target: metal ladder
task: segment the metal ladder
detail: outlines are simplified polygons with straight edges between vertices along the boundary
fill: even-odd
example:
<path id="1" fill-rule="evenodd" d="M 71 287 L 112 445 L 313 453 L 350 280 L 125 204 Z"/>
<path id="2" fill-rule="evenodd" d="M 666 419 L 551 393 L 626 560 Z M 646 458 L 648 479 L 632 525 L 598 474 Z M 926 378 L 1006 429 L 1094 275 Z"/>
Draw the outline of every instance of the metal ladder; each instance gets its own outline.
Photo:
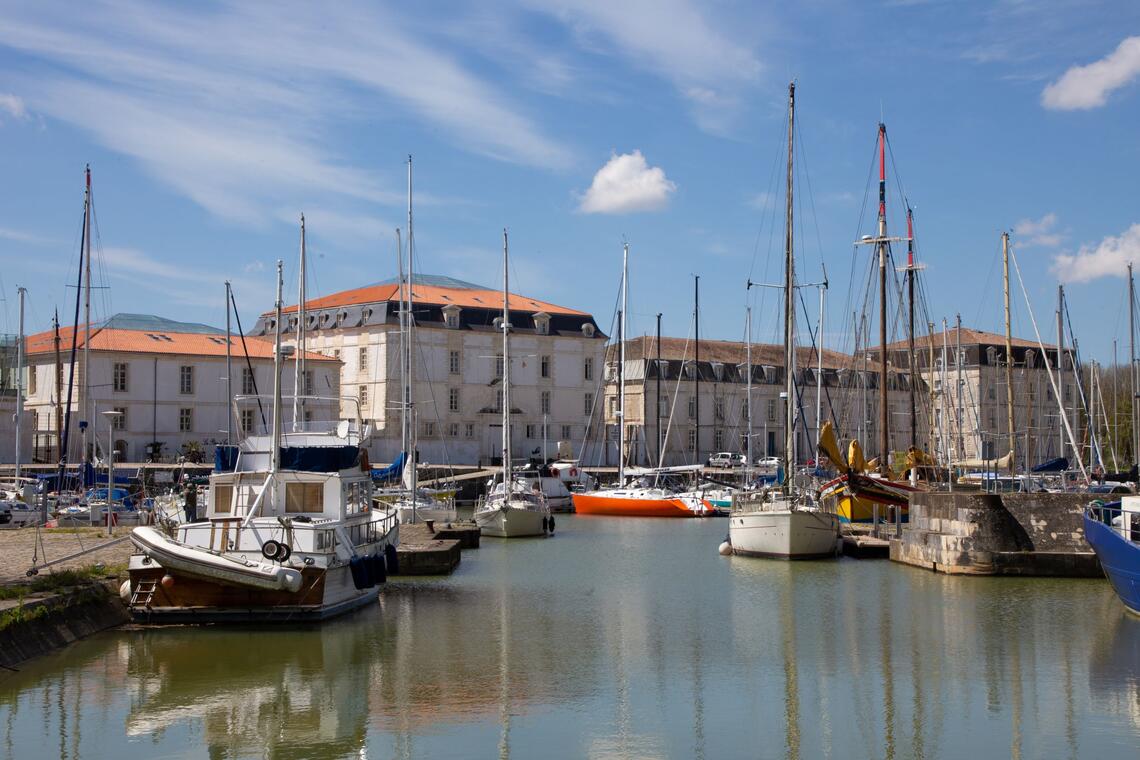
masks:
<path id="1" fill-rule="evenodd" d="M 153 580 L 141 580 L 137 588 L 133 589 L 130 604 L 131 607 L 141 606 L 149 608 L 157 587 L 157 582 Z"/>

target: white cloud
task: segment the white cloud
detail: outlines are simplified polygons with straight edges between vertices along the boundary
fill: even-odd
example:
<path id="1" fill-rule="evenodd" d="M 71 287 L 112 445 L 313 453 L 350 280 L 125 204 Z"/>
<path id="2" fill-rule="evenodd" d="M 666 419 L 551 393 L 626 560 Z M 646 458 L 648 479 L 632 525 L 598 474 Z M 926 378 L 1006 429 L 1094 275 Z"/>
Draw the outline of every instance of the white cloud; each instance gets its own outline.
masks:
<path id="1" fill-rule="evenodd" d="M 1050 212 L 1037 220 L 1023 219 L 1016 223 L 1013 230 L 1020 245 L 1024 247 L 1032 246 L 1053 247 L 1060 245 L 1064 236 L 1056 229 L 1057 217 L 1055 213 Z"/>
<path id="2" fill-rule="evenodd" d="M 1071 67 L 1056 81 L 1047 85 L 1042 93 L 1041 100 L 1043 106 L 1050 109 L 1065 110 L 1086 110 L 1105 105 L 1109 93 L 1128 84 L 1140 76 L 1140 35 L 1125 38 L 1116 49 L 1106 57 L 1087 65 Z"/>
<path id="3" fill-rule="evenodd" d="M 1128 263 L 1140 261 L 1140 224 L 1134 224 L 1121 235 L 1105 237 L 1099 244 L 1082 246 L 1076 254 L 1059 254 L 1053 258 L 1052 272 L 1063 282 L 1087 282 L 1105 276 L 1124 277 Z"/>
<path id="4" fill-rule="evenodd" d="M 629 154 L 613 155 L 610 160 L 597 171 L 590 187 L 582 197 L 579 210 L 585 213 L 598 213 L 617 214 L 660 210 L 667 204 L 669 195 L 675 191 L 676 185 L 666 177 L 664 170 L 659 167 L 649 167 L 639 149 Z"/>
<path id="5" fill-rule="evenodd" d="M 47 245 L 54 244 L 57 242 L 37 234 L 10 228 L 0 227 L 0 239 L 10 240 L 16 242 L 38 245 Z"/>
<path id="6" fill-rule="evenodd" d="M 28 115 L 25 103 L 22 98 L 10 93 L 0 93 L 0 110 L 15 118 L 20 119 L 27 118 Z"/>
<path id="7" fill-rule="evenodd" d="M 747 198 L 745 203 L 748 207 L 759 210 L 769 210 L 772 204 L 775 200 L 775 194 L 766 191 L 753 194 Z"/>
<path id="8" fill-rule="evenodd" d="M 627 58 L 642 69 L 666 78 L 689 103 L 694 119 L 702 129 L 716 134 L 726 131 L 740 105 L 738 94 L 741 87 L 758 81 L 763 66 L 750 49 L 713 25 L 704 4 L 685 0 L 522 0 L 528 4 L 559 19 L 587 45 L 598 51 Z M 591 37 L 605 37 L 604 42 L 591 44 Z"/>
<path id="9" fill-rule="evenodd" d="M 335 207 L 350 201 L 399 205 L 404 201 L 398 167 L 387 174 L 355 167 L 337 150 L 339 130 L 363 124 L 383 138 L 384 122 L 407 118 L 445 136 L 469 152 L 528 166 L 560 170 L 572 164 L 572 150 L 549 135 L 497 85 L 468 69 L 419 32 L 412 32 L 397 13 L 364 3 L 338 3 L 334 12 L 305 3 L 180 6 L 94 1 L 78 6 L 44 3 L 0 8 L 0 46 L 20 51 L 37 62 L 20 75 L 29 109 L 93 134 L 99 144 L 136 159 L 155 177 L 221 218 L 256 224 L 274 221 L 279 207 L 300 207 L 315 199 Z"/>

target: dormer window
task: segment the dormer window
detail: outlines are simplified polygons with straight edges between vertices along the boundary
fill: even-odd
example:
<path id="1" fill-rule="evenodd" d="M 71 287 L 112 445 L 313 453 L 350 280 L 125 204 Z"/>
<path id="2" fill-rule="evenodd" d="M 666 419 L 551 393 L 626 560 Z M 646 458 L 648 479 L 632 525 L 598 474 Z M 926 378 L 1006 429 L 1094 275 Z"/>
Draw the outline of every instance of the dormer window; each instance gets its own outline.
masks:
<path id="1" fill-rule="evenodd" d="M 451 303 L 442 308 L 445 326 L 449 329 L 458 329 L 460 325 L 460 308 Z"/>
<path id="2" fill-rule="evenodd" d="M 539 312 L 534 315 L 535 332 L 539 335 L 550 335 L 550 315 L 544 312 Z"/>
<path id="3" fill-rule="evenodd" d="M 583 324 L 581 329 L 584 337 L 589 338 L 593 338 L 596 331 L 594 325 L 588 322 Z"/>

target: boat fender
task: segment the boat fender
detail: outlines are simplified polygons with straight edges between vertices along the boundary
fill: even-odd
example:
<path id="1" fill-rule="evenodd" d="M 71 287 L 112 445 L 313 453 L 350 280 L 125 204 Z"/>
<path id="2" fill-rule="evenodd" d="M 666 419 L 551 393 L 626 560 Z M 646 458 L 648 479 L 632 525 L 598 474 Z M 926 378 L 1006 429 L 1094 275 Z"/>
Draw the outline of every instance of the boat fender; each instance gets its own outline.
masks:
<path id="1" fill-rule="evenodd" d="M 367 570 L 365 566 L 364 558 L 359 556 L 351 558 L 349 562 L 350 573 L 352 577 L 354 586 L 357 590 L 362 590 L 369 587 Z"/>
<path id="2" fill-rule="evenodd" d="M 173 587 L 175 583 L 175 577 L 169 574 L 165 574 L 161 580 L 161 584 L 164 589 L 169 589 Z"/>
<path id="3" fill-rule="evenodd" d="M 270 560 L 275 560 L 282 546 L 278 541 L 270 539 L 263 544 L 261 548 L 261 552 L 264 558 Z"/>
<path id="4" fill-rule="evenodd" d="M 542 529 L 544 534 L 549 533 L 549 524 L 548 517 L 544 516 L 542 519 Z"/>
<path id="5" fill-rule="evenodd" d="M 131 583 L 129 579 L 127 579 L 119 586 L 119 595 L 121 600 L 125 603 L 129 602 L 131 595 Z"/>
<path id="6" fill-rule="evenodd" d="M 549 519 L 549 530 L 552 535 L 555 529 L 555 519 L 553 515 L 550 515 L 548 519 Z"/>
<path id="7" fill-rule="evenodd" d="M 291 557 L 291 547 L 287 544 L 280 542 L 278 545 L 278 549 L 274 559 L 281 563 L 285 563 Z"/>
<path id="8" fill-rule="evenodd" d="M 387 578 L 387 572 L 385 560 L 383 553 L 377 553 L 369 557 L 372 566 L 373 576 L 376 584 L 382 584 L 386 582 Z"/>
<path id="9" fill-rule="evenodd" d="M 720 544 L 718 548 L 718 551 L 721 556 L 731 556 L 733 553 L 733 549 L 730 536 L 726 536 L 725 541 Z"/>
<path id="10" fill-rule="evenodd" d="M 386 562 L 386 568 L 389 574 L 395 575 L 399 574 L 399 565 L 398 554 L 396 546 L 389 543 L 383 549 Z"/>

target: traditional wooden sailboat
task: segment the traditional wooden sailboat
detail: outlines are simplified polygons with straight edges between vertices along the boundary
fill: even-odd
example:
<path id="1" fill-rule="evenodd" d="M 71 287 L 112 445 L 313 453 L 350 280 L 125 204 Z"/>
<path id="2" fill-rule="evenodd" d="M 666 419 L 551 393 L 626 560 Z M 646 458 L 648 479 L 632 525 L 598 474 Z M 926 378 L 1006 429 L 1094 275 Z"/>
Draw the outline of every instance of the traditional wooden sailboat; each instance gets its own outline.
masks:
<path id="1" fill-rule="evenodd" d="M 797 491 L 794 476 L 796 462 L 794 425 L 795 418 L 795 274 L 793 220 L 793 179 L 795 82 L 789 84 L 788 154 L 787 165 L 784 304 L 784 339 L 786 394 L 784 464 L 785 478 L 781 488 L 737 493 L 730 516 L 728 544 L 732 554 L 790 559 L 820 558 L 835 555 L 839 533 L 839 518 L 833 513 L 824 511 L 803 491 Z"/>
<path id="2" fill-rule="evenodd" d="M 484 535 L 509 538 L 546 535 L 553 530 L 553 519 L 540 490 L 529 489 L 513 477 L 511 458 L 511 381 L 510 352 L 509 262 L 508 235 L 504 228 L 503 235 L 503 315 L 501 319 L 503 358 L 502 461 L 500 488 L 491 490 L 474 512 L 474 519 Z"/>
<path id="3" fill-rule="evenodd" d="M 355 420 L 309 421 L 303 429 L 283 432 L 281 377 L 283 358 L 294 351 L 281 348 L 281 263 L 278 268 L 275 368 L 271 430 L 248 433 L 239 445 L 233 470 L 211 474 L 209 505 L 205 521 L 178 525 L 174 538 L 148 527 L 136 528 L 130 536 L 138 551 L 129 559 L 129 579 L 121 590 L 135 619 L 150 622 L 289 621 L 326 618 L 376 601 L 376 585 L 396 570 L 399 524 L 395 512 L 373 507 L 372 482 L 363 449 L 368 432 L 358 412 Z M 309 398 L 312 407 L 322 400 L 336 413 L 342 399 Z"/>

